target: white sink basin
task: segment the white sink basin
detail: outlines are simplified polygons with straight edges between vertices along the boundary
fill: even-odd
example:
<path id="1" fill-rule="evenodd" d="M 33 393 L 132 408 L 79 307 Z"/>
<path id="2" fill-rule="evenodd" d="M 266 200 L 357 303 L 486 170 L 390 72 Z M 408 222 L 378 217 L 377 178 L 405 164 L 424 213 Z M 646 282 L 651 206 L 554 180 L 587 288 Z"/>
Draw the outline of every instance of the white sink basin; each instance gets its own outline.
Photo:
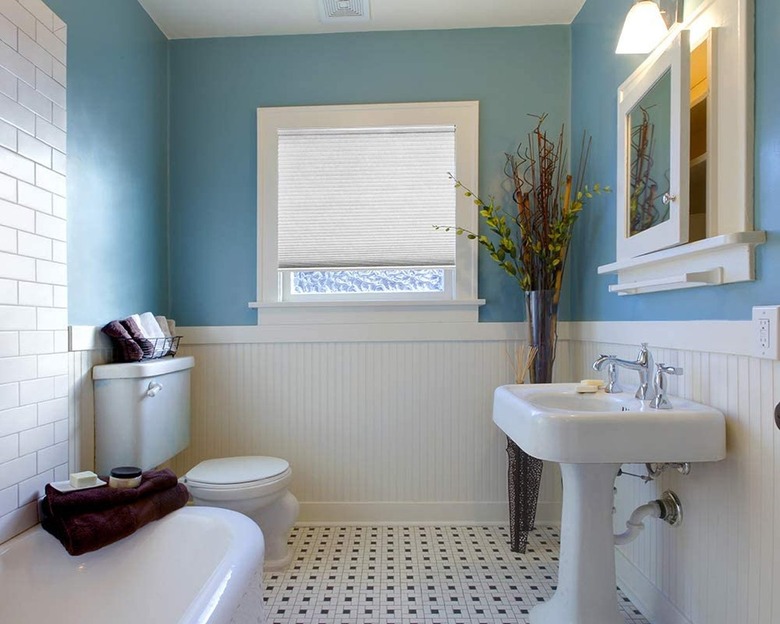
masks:
<path id="1" fill-rule="evenodd" d="M 625 624 L 617 606 L 612 516 L 614 480 L 622 463 L 715 461 L 725 458 L 725 419 L 722 413 L 710 407 L 676 397 L 670 397 L 673 408 L 666 410 L 653 409 L 630 394 L 576 394 L 574 384 L 542 384 L 538 385 L 510 385 L 499 387 L 494 394 L 493 420 L 515 443 L 531 456 L 560 463 L 563 480 L 563 513 L 561 523 L 561 547 L 557 590 L 552 598 L 530 611 L 530 624 Z"/>
<path id="2" fill-rule="evenodd" d="M 670 397 L 673 409 L 663 410 L 653 409 L 629 393 L 607 394 L 602 391 L 594 394 L 577 394 L 574 390 L 577 384 L 540 384 L 536 385 L 508 385 L 497 388 L 494 397 L 493 421 L 527 453 L 541 459 L 562 463 L 622 463 L 715 461 L 725 458 L 725 419 L 722 413 L 710 407 L 677 397 Z"/>

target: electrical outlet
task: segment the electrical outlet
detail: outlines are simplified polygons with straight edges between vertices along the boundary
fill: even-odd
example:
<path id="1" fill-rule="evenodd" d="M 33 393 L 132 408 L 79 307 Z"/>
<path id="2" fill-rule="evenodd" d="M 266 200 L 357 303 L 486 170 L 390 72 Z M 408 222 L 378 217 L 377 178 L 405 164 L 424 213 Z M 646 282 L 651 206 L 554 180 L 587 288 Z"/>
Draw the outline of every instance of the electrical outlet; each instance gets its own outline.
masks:
<path id="1" fill-rule="evenodd" d="M 759 318 L 758 323 L 759 321 L 759 348 L 763 351 L 767 351 L 770 347 L 770 332 L 771 324 L 769 319 L 763 318 Z"/>
<path id="2" fill-rule="evenodd" d="M 777 333 L 780 326 L 780 306 L 754 306 L 752 315 L 753 321 L 755 352 L 758 357 L 777 360 L 780 360 L 780 335 Z"/>

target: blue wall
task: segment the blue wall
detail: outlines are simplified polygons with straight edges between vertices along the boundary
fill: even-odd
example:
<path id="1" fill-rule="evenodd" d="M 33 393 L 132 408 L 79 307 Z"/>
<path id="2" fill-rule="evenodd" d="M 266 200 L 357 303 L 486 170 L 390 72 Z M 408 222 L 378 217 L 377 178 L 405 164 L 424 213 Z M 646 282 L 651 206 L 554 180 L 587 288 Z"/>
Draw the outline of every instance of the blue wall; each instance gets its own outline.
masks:
<path id="1" fill-rule="evenodd" d="M 95 325 L 139 311 L 167 312 L 168 292 L 167 240 L 168 190 L 168 41 L 137 2 L 125 0 L 46 0 L 48 5 L 68 24 L 68 231 L 69 323 Z"/>
<path id="2" fill-rule="evenodd" d="M 574 138 L 586 128 L 595 138 L 588 179 L 615 186 L 615 90 L 642 59 L 614 55 L 614 47 L 629 0 L 587 0 L 573 26 L 167 41 L 138 3 L 125 0 L 46 0 L 69 25 L 69 223 L 70 323 L 96 324 L 143 309 L 172 313 L 182 325 L 255 324 L 257 315 L 245 305 L 255 299 L 256 155 L 255 110 L 260 106 L 428 100 L 479 99 L 481 103 L 480 184 L 483 196 L 493 193 L 506 202 L 501 189 L 503 156 L 530 126 L 525 113 L 548 111 L 555 122 L 571 119 Z M 595 199 L 577 226 L 562 303 L 562 318 L 580 320 L 749 318 L 751 305 L 778 302 L 780 280 L 774 272 L 780 264 L 780 211 L 775 202 L 780 193 L 780 84 L 774 77 L 772 65 L 780 55 L 780 5 L 774 0 L 757 0 L 755 225 L 769 232 L 769 242 L 758 250 L 758 282 L 620 298 L 606 292 L 613 277 L 596 275 L 596 267 L 614 260 L 614 196 Z M 480 254 L 480 296 L 489 300 L 480 317 L 486 321 L 519 319 L 521 303 L 515 284 Z"/>
<path id="3" fill-rule="evenodd" d="M 542 27 L 192 40 L 171 41 L 171 315 L 182 325 L 255 325 L 258 314 L 246 306 L 256 298 L 256 108 L 265 106 L 480 99 L 480 188 L 483 195 L 500 194 L 505 150 L 511 150 L 532 125 L 526 113 L 550 112 L 551 126 L 569 120 L 570 30 L 567 26 Z M 485 256 L 480 256 L 480 296 L 489 300 L 482 313 L 483 320 L 511 320 L 519 318 L 522 299 L 515 284 Z"/>
<path id="4" fill-rule="evenodd" d="M 645 320 L 748 319 L 753 305 L 777 303 L 780 299 L 780 241 L 777 236 L 780 231 L 780 111 L 780 83 L 777 79 L 777 61 L 780 56 L 780 3 L 775 0 L 756 0 L 756 133 L 755 218 L 756 228 L 766 230 L 769 236 L 768 243 L 757 249 L 757 282 L 625 297 L 607 293 L 608 284 L 615 281 L 614 276 L 597 276 L 596 267 L 615 260 L 615 195 L 595 201 L 584 214 L 578 226 L 569 266 L 568 297 L 572 305 L 571 315 L 578 320 Z M 588 0 L 572 25 L 572 124 L 574 137 L 586 129 L 594 135 L 594 150 L 591 158 L 590 179 L 614 186 L 616 173 L 616 89 L 644 57 L 614 55 L 614 50 L 624 17 L 632 0 Z"/>

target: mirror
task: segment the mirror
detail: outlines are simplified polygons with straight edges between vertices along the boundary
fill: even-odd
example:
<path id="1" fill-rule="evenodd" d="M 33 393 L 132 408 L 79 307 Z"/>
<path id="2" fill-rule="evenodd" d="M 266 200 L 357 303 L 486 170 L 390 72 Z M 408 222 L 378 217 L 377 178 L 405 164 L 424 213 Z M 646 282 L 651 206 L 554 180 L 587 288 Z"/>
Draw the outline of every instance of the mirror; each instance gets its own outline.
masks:
<path id="1" fill-rule="evenodd" d="M 667 70 L 661 77 L 643 96 L 629 113 L 630 125 L 629 212 L 629 236 L 633 236 L 668 220 L 670 216 L 669 208 L 671 109 L 671 70 Z"/>
<path id="2" fill-rule="evenodd" d="M 628 259 L 688 242 L 689 232 L 689 167 L 690 155 L 689 32 L 681 31 L 662 49 L 653 53 L 618 90 L 618 177 L 616 186 L 617 196 L 617 260 Z"/>

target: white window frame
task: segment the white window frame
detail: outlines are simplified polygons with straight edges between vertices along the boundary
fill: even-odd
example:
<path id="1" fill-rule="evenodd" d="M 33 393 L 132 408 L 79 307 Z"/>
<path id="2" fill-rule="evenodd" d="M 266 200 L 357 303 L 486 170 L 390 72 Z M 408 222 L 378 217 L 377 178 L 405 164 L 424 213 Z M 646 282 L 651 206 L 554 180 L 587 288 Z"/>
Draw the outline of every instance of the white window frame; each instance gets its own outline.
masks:
<path id="1" fill-rule="evenodd" d="M 378 322 L 427 320 L 461 322 L 478 320 L 478 307 L 485 302 L 477 299 L 477 243 L 462 235 L 456 238 L 456 265 L 454 278 L 445 279 L 445 293 L 341 294 L 291 297 L 278 268 L 278 134 L 280 129 L 381 127 L 388 126 L 450 125 L 455 127 L 456 165 L 455 176 L 476 193 L 478 189 L 478 135 L 479 103 L 475 101 L 441 102 L 257 108 L 258 151 L 257 276 L 258 301 L 249 303 L 250 307 L 259 309 L 258 324 Z M 472 200 L 459 191 L 456 195 L 456 218 L 453 224 L 474 231 L 478 230 L 478 212 Z"/>

